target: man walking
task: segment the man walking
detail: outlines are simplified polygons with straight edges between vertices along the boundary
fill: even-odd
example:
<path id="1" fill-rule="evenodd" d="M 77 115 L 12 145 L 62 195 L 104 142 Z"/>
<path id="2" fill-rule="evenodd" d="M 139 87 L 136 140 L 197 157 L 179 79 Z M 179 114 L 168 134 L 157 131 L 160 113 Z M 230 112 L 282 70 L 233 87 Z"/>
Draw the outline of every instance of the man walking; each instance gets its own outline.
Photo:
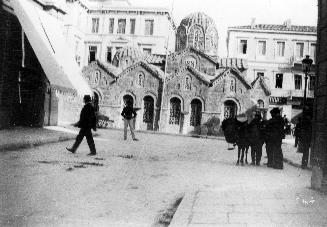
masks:
<path id="1" fill-rule="evenodd" d="M 283 155 L 281 147 L 282 143 L 282 139 L 286 138 L 285 137 L 284 130 L 284 123 L 283 119 L 280 115 L 280 110 L 277 108 L 273 108 L 270 112 L 272 118 L 268 120 L 266 127 L 266 145 L 268 160 L 268 167 L 272 167 L 276 169 L 283 169 Z"/>
<path id="2" fill-rule="evenodd" d="M 80 128 L 79 134 L 77 136 L 74 145 L 70 148 L 66 148 L 69 152 L 75 153 L 78 147 L 82 141 L 85 135 L 90 151 L 91 152 L 87 155 L 96 155 L 96 150 L 91 130 L 92 128 L 95 132 L 96 130 L 96 119 L 95 110 L 92 104 L 91 103 L 91 96 L 89 95 L 85 95 L 83 99 L 85 104 L 81 111 L 80 118 L 80 120 L 73 126 Z"/>
<path id="3" fill-rule="evenodd" d="M 129 126 L 131 132 L 132 138 L 134 141 L 138 141 L 139 140 L 135 138 L 134 129 L 133 123 L 134 119 L 137 115 L 134 109 L 133 110 L 132 102 L 128 101 L 126 101 L 126 104 L 122 111 L 121 116 L 123 116 L 124 120 L 124 140 L 127 140 L 127 127 Z"/>

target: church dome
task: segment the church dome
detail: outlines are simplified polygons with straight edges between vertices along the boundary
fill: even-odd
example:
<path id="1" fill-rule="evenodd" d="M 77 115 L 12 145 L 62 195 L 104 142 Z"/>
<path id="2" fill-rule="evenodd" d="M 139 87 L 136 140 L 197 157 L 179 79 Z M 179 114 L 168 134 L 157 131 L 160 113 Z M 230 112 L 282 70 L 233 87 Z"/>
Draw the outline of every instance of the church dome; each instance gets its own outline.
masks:
<path id="1" fill-rule="evenodd" d="M 113 58 L 112 64 L 116 66 L 117 67 L 126 68 L 136 62 L 141 60 L 145 57 L 143 53 L 137 48 L 130 46 L 126 46 L 126 47 L 119 49 L 115 54 Z"/>
<path id="2" fill-rule="evenodd" d="M 179 51 L 184 49 L 188 47 L 193 47 L 202 51 L 210 55 L 217 55 L 218 47 L 218 34 L 215 23 L 214 23 L 213 19 L 208 16 L 204 13 L 200 12 L 196 12 L 189 15 L 182 20 L 177 30 L 176 45 L 176 50 Z"/>

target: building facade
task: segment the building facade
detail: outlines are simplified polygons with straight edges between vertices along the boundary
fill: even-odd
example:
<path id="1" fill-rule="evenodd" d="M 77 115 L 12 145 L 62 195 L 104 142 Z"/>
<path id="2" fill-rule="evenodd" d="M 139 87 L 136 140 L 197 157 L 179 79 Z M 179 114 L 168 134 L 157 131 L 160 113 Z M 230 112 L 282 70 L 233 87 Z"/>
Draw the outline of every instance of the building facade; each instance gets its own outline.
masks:
<path id="1" fill-rule="evenodd" d="M 325 112 L 326 112 L 327 90 L 326 88 L 327 84 L 327 38 L 326 34 L 327 30 L 327 5 L 326 1 L 318 0 L 318 20 L 317 43 L 317 81 L 315 90 L 316 94 L 314 105 L 313 133 L 312 138 L 312 148 L 311 157 L 312 173 L 311 184 L 312 188 L 321 190 L 327 193 L 327 154 L 326 150 L 327 142 L 327 118 Z"/>
<path id="2" fill-rule="evenodd" d="M 0 128 L 18 125 L 31 126 L 56 125 L 65 122 L 75 122 L 78 118 L 78 113 L 82 103 L 82 95 L 92 93 L 86 81 L 81 76 L 73 54 L 66 45 L 63 33 L 64 18 L 66 14 L 63 8 L 51 3 L 49 4 L 44 1 L 38 1 L 28 0 L 24 1 L 12 0 L 1 1 L 0 14 L 1 19 L 0 28 L 1 35 L 0 44 L 0 74 L 1 78 L 0 83 Z"/>
<path id="3" fill-rule="evenodd" d="M 139 112 L 134 124 L 137 130 L 157 130 L 171 133 L 217 135 L 221 133 L 220 124 L 224 118 L 242 116 L 252 119 L 253 111 L 259 110 L 264 112 L 268 110 L 270 90 L 263 76 L 258 76 L 249 83 L 246 79 L 247 62 L 243 59 L 232 58 L 222 59 L 215 55 L 209 55 L 217 52 L 218 35 L 212 19 L 202 13 L 194 13 L 182 20 L 179 29 L 185 27 L 188 35 L 177 35 L 177 43 L 187 43 L 187 45 L 168 55 L 167 62 L 155 65 L 155 61 L 142 53 L 142 49 L 131 46 L 127 46 L 117 51 L 111 63 L 98 60 L 84 67 L 83 74 L 94 91 L 95 97 L 99 97 L 99 113 L 103 114 L 114 120 L 113 127 L 118 128 L 123 127 L 120 114 L 126 99 L 133 101 L 134 107 Z M 206 30 L 216 35 L 210 37 L 215 39 L 206 44 L 205 39 Z"/>
<path id="4" fill-rule="evenodd" d="M 91 62 L 97 59 L 103 62 L 111 63 L 116 52 L 120 49 L 127 46 L 131 46 L 140 50 L 147 55 L 153 54 L 162 55 L 166 55 L 166 49 L 173 52 L 175 41 L 175 25 L 168 10 L 164 8 L 144 7 L 139 7 L 133 6 L 126 0 L 100 1 L 76 0 L 68 4 L 70 15 L 66 22 L 66 36 L 72 47 L 75 52 L 76 59 L 81 68 L 87 65 Z"/>
<path id="5" fill-rule="evenodd" d="M 251 81 L 259 75 L 266 78 L 271 89 L 270 108 L 279 107 L 282 109 L 283 115 L 287 115 L 288 119 L 292 119 L 301 113 L 304 91 L 304 74 L 302 71 L 301 62 L 307 54 L 313 59 L 315 65 L 316 53 L 316 27 L 312 26 L 298 26 L 292 25 L 290 20 L 285 21 L 284 25 L 262 24 L 256 24 L 253 19 L 251 25 L 232 27 L 228 28 L 228 38 L 227 42 L 228 48 L 228 57 L 246 58 L 248 62 L 247 80 Z M 307 90 L 308 103 L 312 105 L 313 103 L 315 78 L 314 65 L 308 79 Z"/>

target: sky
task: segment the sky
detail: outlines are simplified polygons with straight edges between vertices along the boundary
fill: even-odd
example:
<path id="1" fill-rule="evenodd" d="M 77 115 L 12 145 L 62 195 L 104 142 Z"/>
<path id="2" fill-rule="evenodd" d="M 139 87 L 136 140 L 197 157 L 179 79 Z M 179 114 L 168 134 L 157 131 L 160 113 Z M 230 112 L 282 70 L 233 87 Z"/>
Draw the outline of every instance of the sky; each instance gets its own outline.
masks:
<path id="1" fill-rule="evenodd" d="M 215 21 L 219 37 L 219 55 L 222 57 L 226 56 L 226 43 L 227 29 L 229 26 L 246 25 L 251 24 L 251 19 L 255 17 L 256 23 L 275 24 L 282 24 L 287 19 L 291 19 L 291 24 L 296 25 L 308 25 L 317 26 L 317 0 L 128 0 L 133 6 L 164 7 L 171 10 L 173 7 L 173 17 L 176 24 L 178 26 L 181 20 L 189 14 L 195 12 L 199 11 L 203 12 L 209 16 Z"/>

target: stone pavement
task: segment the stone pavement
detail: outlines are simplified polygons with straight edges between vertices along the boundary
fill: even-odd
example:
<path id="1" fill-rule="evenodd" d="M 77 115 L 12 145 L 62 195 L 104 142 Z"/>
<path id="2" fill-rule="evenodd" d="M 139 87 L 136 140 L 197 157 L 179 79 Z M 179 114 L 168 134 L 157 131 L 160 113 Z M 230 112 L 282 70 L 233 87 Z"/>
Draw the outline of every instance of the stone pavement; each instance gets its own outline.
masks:
<path id="1" fill-rule="evenodd" d="M 0 130 L 0 152 L 3 151 L 15 150 L 23 148 L 27 148 L 44 144 L 64 141 L 72 139 L 76 137 L 77 131 L 76 129 L 74 130 L 61 127 L 52 126 L 50 127 L 41 128 L 21 127 L 15 127 L 13 128 Z"/>
<path id="2" fill-rule="evenodd" d="M 240 186 L 229 186 L 221 188 L 195 190 L 186 194 L 176 212 L 169 227 L 196 227 L 241 226 L 316 226 L 322 227 L 327 226 L 327 196 L 307 188 L 299 188 L 295 190 L 290 190 L 287 188 L 259 188 L 244 187 Z"/>

